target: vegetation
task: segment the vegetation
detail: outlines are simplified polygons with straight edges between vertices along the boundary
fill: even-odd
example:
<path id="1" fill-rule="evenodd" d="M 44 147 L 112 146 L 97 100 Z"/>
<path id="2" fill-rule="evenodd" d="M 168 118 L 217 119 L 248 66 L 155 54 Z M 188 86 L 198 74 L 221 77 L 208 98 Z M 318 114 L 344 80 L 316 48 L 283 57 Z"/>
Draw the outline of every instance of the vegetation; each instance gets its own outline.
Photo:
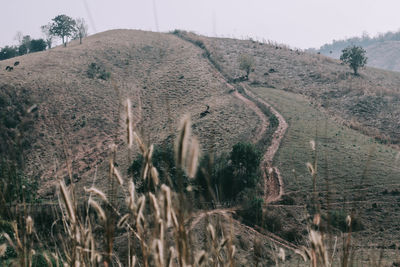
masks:
<path id="1" fill-rule="evenodd" d="M 82 39 L 88 35 L 88 26 L 83 18 L 78 18 L 74 21 L 76 22 L 76 27 L 74 39 L 79 39 L 81 45 L 82 43 Z"/>
<path id="2" fill-rule="evenodd" d="M 18 48 L 14 46 L 5 46 L 5 47 L 0 49 L 0 60 L 3 60 L 14 57 L 18 55 Z"/>
<path id="3" fill-rule="evenodd" d="M 30 48 L 29 50 L 31 53 L 34 52 L 44 51 L 45 50 L 47 45 L 45 41 L 42 39 L 32 39 L 30 43 Z"/>
<path id="4" fill-rule="evenodd" d="M 53 40 L 53 36 L 50 30 L 51 30 L 52 25 L 53 24 L 49 23 L 45 25 L 43 25 L 41 26 L 41 30 L 42 32 L 45 37 L 45 41 L 48 49 L 51 49 Z"/>
<path id="5" fill-rule="evenodd" d="M 72 37 L 76 30 L 76 21 L 74 20 L 70 17 L 66 15 L 62 14 L 63 15 L 59 15 L 52 19 L 52 21 L 53 21 L 49 30 L 52 35 L 60 37 L 62 40 L 63 45 L 66 47 L 68 39 L 68 37 Z"/>
<path id="6" fill-rule="evenodd" d="M 96 63 L 92 62 L 88 67 L 87 72 L 86 72 L 88 77 L 93 79 L 94 78 L 98 78 L 104 80 L 106 80 L 110 79 L 111 75 L 111 73 L 105 70 L 105 68 Z"/>
<path id="7" fill-rule="evenodd" d="M 250 72 L 254 71 L 254 58 L 251 56 L 247 54 L 241 54 L 239 58 L 239 69 L 245 71 L 245 80 L 248 80 Z"/>
<path id="8" fill-rule="evenodd" d="M 400 31 L 394 32 L 388 31 L 390 32 L 382 33 L 374 37 L 372 37 L 365 33 L 360 37 L 353 37 L 341 40 L 333 40 L 333 43 L 322 45 L 319 51 L 324 54 L 329 54 L 333 51 L 340 51 L 347 47 L 352 46 L 360 46 L 365 47 L 371 45 L 378 44 L 387 41 L 400 41 Z"/>
<path id="9" fill-rule="evenodd" d="M 397 151 L 343 125 L 340 120 L 327 119 L 328 115 L 312 105 L 320 93 L 333 103 L 340 92 L 333 90 L 326 93 L 324 79 L 329 84 L 352 79 L 354 83 L 361 79 L 345 73 L 344 66 L 334 63 L 342 76 L 333 78 L 322 66 L 318 73 L 309 64 L 277 65 L 272 56 L 267 66 L 258 65 L 253 77 L 264 87 L 269 82 L 280 89 L 246 86 L 278 109 L 290 124 L 273 164 L 278 166 L 284 180 L 284 195 L 280 201 L 266 205 L 258 147 L 243 141 L 231 147 L 238 140 L 248 140 L 251 134 L 235 135 L 242 120 L 248 129 L 254 120 L 243 111 L 230 112 L 230 106 L 240 110 L 240 103 L 234 102 L 217 109 L 215 102 L 226 101 L 233 93 L 212 68 L 210 73 L 200 71 L 210 69 L 198 49 L 172 36 L 166 36 L 168 42 L 153 42 L 149 33 L 137 32 L 139 43 L 134 46 L 104 50 L 104 46 L 93 42 L 88 57 L 83 65 L 80 60 L 83 46 L 65 50 L 56 61 L 49 58 L 36 75 L 41 84 L 26 82 L 32 78 L 17 73 L 23 89 L 13 82 L 14 73 L 0 73 L 2 79 L 0 104 L 1 134 L 13 139 L 10 145 L 17 145 L 27 116 L 35 116 L 30 101 L 20 99 L 29 94 L 40 104 L 35 123 L 39 124 L 30 134 L 47 127 L 55 133 L 50 139 L 38 140 L 55 145 L 32 143 L 33 164 L 44 166 L 37 176 L 53 179 L 57 176 L 58 203 L 43 203 L 39 212 L 25 197 L 26 185 L 33 182 L 23 177 L 22 167 L 5 164 L 0 188 L 4 195 L 12 188 L 0 221 L 0 229 L 5 233 L 0 238 L 0 265 L 68 265 L 93 266 L 98 265 L 119 266 L 143 266 L 190 265 L 194 266 L 287 265 L 335 266 L 370 265 L 374 260 L 364 244 L 382 252 L 382 265 L 396 265 L 393 255 L 386 258 L 387 252 L 396 253 L 399 192 L 395 188 L 398 183 Z M 203 156 L 198 164 L 200 146 L 191 134 L 189 120 L 185 119 L 176 135 L 175 148 L 171 137 L 177 132 L 166 130 L 181 109 L 191 113 L 194 119 L 193 132 L 202 136 L 204 151 L 218 151 Z M 97 83 L 84 77 L 86 69 L 96 79 L 101 66 L 111 67 L 113 72 L 121 76 L 121 89 L 109 82 Z M 370 96 L 350 106 L 352 111 L 363 112 L 373 105 L 376 111 L 390 101 L 389 97 Z M 135 77 L 135 84 L 141 84 L 140 98 L 124 108 L 119 98 L 132 94 L 132 83 L 126 82 L 125 77 Z M 232 53 L 223 65 L 212 51 L 207 57 L 214 58 L 233 78 L 238 72 L 237 53 Z M 299 81 L 315 80 L 320 90 L 312 90 L 313 95 L 307 99 L 301 96 L 290 82 L 295 79 L 300 88 L 307 87 Z M 52 77 L 61 72 L 53 62 L 66 62 L 61 71 L 70 75 L 65 84 L 45 79 L 40 72 Z M 294 51 L 267 47 L 278 52 L 279 63 L 297 56 Z M 198 118 L 203 106 L 186 104 L 203 100 L 212 107 L 206 118 Z M 44 148 L 58 147 L 61 157 L 52 152 L 49 162 L 42 160 Z M 125 149 L 119 126 L 122 121 L 126 123 L 127 140 Z M 197 59 L 199 73 L 191 76 L 185 64 L 194 65 Z M 139 71 L 123 68 L 126 56 Z M 159 136 L 168 137 L 165 145 L 151 145 Z M 72 127 L 68 125 L 84 120 L 87 127 Z M 157 71 L 142 71 L 141 65 L 153 66 Z M 270 125 L 278 126 L 279 120 L 269 115 Z M 39 54 L 31 59 L 38 63 L 47 57 Z M 141 152 L 126 173 L 135 151 Z M 211 51 L 208 39 L 198 43 Z M 165 116 L 163 101 L 173 111 Z M 167 60 L 163 61 L 163 50 L 167 46 L 169 50 Z M 291 78 L 286 84 L 278 79 L 280 75 Z M 296 65 L 310 77 L 294 72 Z M 107 35 L 107 45 L 114 40 L 112 32 Z M 175 66 L 172 79 L 179 82 L 171 84 L 171 66 Z M 313 62 L 316 66 L 324 57 L 315 57 Z M 55 101 L 53 95 L 59 96 L 64 92 L 63 99 Z M 236 117 L 234 123 L 226 123 L 230 116 Z M 26 64 L 21 73 L 32 71 Z M 214 94 L 213 86 L 225 94 Z M 74 65 L 62 57 L 74 58 Z M 49 186 L 40 180 L 41 190 Z M 79 156 L 86 159 L 91 165 L 85 165 Z M 22 186 L 9 186 L 11 180 Z M 88 133 L 94 133 L 94 140 L 87 137 Z M 14 107 L 16 98 L 22 107 Z M 51 200 L 55 196 L 41 193 Z M 252 48 L 265 45 L 252 43 Z M 195 54 L 189 61 L 182 59 Z M 206 142 L 216 145 L 210 149 Z M 118 113 L 126 109 L 126 116 Z M 1 151 L 12 151 L 4 146 Z M 216 79 L 215 84 L 205 82 Z M 234 88 L 240 92 L 239 83 Z M 55 120 L 45 121 L 46 116 Z M 220 128 L 223 134 L 215 134 Z M 201 91 L 197 85 L 203 83 Z M 226 66 L 233 61 L 233 67 Z"/>
<path id="10" fill-rule="evenodd" d="M 342 50 L 342 54 L 340 57 L 340 61 L 341 59 L 344 63 L 349 64 L 350 68 L 354 71 L 354 75 L 358 75 L 358 70 L 360 67 L 364 67 L 367 62 L 366 52 L 362 47 L 356 46 L 350 46 Z"/>

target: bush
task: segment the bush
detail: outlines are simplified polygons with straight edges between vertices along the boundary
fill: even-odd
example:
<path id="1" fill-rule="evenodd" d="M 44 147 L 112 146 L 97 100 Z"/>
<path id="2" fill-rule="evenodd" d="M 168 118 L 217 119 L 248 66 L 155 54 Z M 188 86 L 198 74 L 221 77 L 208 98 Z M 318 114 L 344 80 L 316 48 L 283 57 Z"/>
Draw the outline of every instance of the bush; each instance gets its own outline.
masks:
<path id="1" fill-rule="evenodd" d="M 333 210 L 329 212 L 330 218 L 329 217 L 329 222 L 333 227 L 337 228 L 341 231 L 344 232 L 348 232 L 350 229 L 347 224 L 346 221 L 348 214 L 345 210 Z M 351 224 L 351 231 L 359 231 L 364 229 L 363 225 L 358 217 L 352 217 Z"/>
<path id="2" fill-rule="evenodd" d="M 30 52 L 37 52 L 46 50 L 46 42 L 42 39 L 32 39 L 30 43 Z"/>
<path id="3" fill-rule="evenodd" d="M 248 198 L 243 200 L 243 210 L 239 212 L 239 216 L 240 214 L 246 222 L 252 225 L 261 225 L 263 220 L 263 214 L 262 209 L 263 203 L 263 199 L 259 197 L 255 196 L 254 191 L 252 190 L 244 190 L 243 193 L 245 193 L 251 197 Z"/>
<path id="4" fill-rule="evenodd" d="M 97 78 L 104 80 L 106 80 L 110 79 L 111 75 L 111 73 L 106 71 L 104 67 L 100 66 L 99 65 L 95 63 L 91 63 L 88 67 L 87 74 L 88 77 L 92 79 Z"/>
<path id="5" fill-rule="evenodd" d="M 0 60 L 3 60 L 8 59 L 14 57 L 16 57 L 18 54 L 18 48 L 14 46 L 6 46 L 0 50 Z"/>
<path id="6" fill-rule="evenodd" d="M 254 62 L 254 58 L 251 56 L 247 54 L 241 54 L 239 58 L 239 69 L 245 71 L 246 73 L 245 77 L 247 81 L 248 79 L 248 77 L 251 71 L 253 71 Z"/>

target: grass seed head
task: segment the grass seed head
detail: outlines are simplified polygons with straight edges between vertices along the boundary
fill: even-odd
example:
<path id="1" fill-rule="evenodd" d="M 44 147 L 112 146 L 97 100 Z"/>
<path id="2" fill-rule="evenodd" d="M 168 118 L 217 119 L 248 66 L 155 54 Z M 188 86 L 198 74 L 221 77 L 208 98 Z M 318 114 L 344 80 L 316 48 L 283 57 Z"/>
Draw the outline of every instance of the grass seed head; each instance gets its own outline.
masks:
<path id="1" fill-rule="evenodd" d="M 200 149 L 199 148 L 199 143 L 197 139 L 196 138 L 192 138 L 190 148 L 189 154 L 186 165 L 187 173 L 188 177 L 193 179 L 196 174 L 198 164 L 199 154 Z"/>
<path id="2" fill-rule="evenodd" d="M 131 108 L 131 103 L 129 97 L 126 102 L 126 119 L 127 135 L 127 139 L 128 147 L 131 148 L 132 148 L 133 144 L 133 122 Z"/>
<path id="3" fill-rule="evenodd" d="M 104 211 L 100 205 L 94 200 L 93 199 L 89 199 L 88 204 L 93 207 L 96 211 L 100 219 L 104 222 L 106 221 L 106 216 Z"/>
<path id="4" fill-rule="evenodd" d="M 191 129 L 190 124 L 191 124 L 190 120 L 190 116 L 186 115 L 187 116 L 184 116 L 182 120 L 180 129 L 175 145 L 175 153 L 176 163 L 178 167 L 182 168 L 184 164 L 186 156 L 188 145 L 189 147 L 189 142 L 191 133 Z"/>
<path id="5" fill-rule="evenodd" d="M 112 169 L 113 171 L 113 173 L 116 178 L 118 183 L 122 186 L 123 184 L 123 179 L 120 173 L 116 168 L 114 165 Z"/>
<path id="6" fill-rule="evenodd" d="M 157 170 L 153 165 L 151 168 L 150 174 L 154 184 L 157 185 L 159 184 L 159 175 Z"/>
<path id="7" fill-rule="evenodd" d="M 88 189 L 85 186 L 84 188 L 85 192 L 96 195 L 96 196 L 100 197 L 103 201 L 108 202 L 108 200 L 106 196 L 103 192 L 96 188 L 92 187 Z"/>
<path id="8" fill-rule="evenodd" d="M 70 196 L 70 192 L 67 189 L 64 181 L 60 181 L 60 189 L 62 200 L 63 200 L 67 210 L 67 213 L 68 217 L 72 224 L 75 224 L 76 222 L 76 217 L 75 212 L 72 201 Z"/>
<path id="9" fill-rule="evenodd" d="M 316 144 L 314 140 L 310 140 L 310 146 L 313 151 L 315 151 L 316 147 Z"/>
<path id="10" fill-rule="evenodd" d="M 136 141 L 142 154 L 143 155 L 144 155 L 147 149 L 146 148 L 146 147 L 141 139 L 135 131 L 133 133 L 133 137 Z"/>
<path id="11" fill-rule="evenodd" d="M 34 223 L 32 217 L 30 216 L 28 216 L 26 220 L 26 231 L 28 235 L 31 235 L 33 231 L 33 227 Z"/>
<path id="12" fill-rule="evenodd" d="M 7 249 L 7 245 L 5 244 L 1 244 L 0 247 L 0 257 L 3 257 L 5 254 Z"/>

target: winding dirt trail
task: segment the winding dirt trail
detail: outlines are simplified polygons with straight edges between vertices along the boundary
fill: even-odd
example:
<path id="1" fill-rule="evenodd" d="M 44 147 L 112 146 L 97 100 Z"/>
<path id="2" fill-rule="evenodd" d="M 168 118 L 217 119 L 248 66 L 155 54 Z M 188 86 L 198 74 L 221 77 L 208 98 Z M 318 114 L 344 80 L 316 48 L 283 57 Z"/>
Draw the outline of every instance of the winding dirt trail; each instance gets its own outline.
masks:
<path id="1" fill-rule="evenodd" d="M 281 114 L 273 107 L 262 99 L 251 92 L 248 88 L 246 84 L 243 83 L 241 84 L 244 89 L 246 94 L 255 99 L 264 106 L 268 107 L 278 120 L 279 124 L 272 136 L 271 144 L 268 148 L 264 155 L 261 163 L 261 167 L 263 171 L 264 187 L 264 192 L 265 200 L 266 204 L 277 201 L 280 199 L 283 194 L 283 181 L 282 177 L 278 168 L 272 165 L 274 157 L 279 148 L 281 141 L 285 134 L 288 127 L 287 123 Z M 264 117 L 266 117 L 264 113 L 262 113 Z M 254 105 L 256 103 L 250 102 Z"/>
<path id="2" fill-rule="evenodd" d="M 284 190 L 283 180 L 278 168 L 272 165 L 273 159 L 280 146 L 281 141 L 285 134 L 288 127 L 288 124 L 280 113 L 268 103 L 251 92 L 246 84 L 242 83 L 239 85 L 241 85 L 246 95 L 247 95 L 254 99 L 266 107 L 270 109 L 273 114 L 277 117 L 279 124 L 272 136 L 271 144 L 266 151 L 263 156 L 260 166 L 262 170 L 264 183 L 264 196 L 265 204 L 271 203 L 279 200 L 283 194 Z M 267 131 L 269 124 L 269 119 L 258 106 L 254 102 L 238 92 L 230 83 L 228 83 L 221 73 L 217 71 L 217 73 L 220 77 L 221 81 L 225 83 L 227 87 L 234 91 L 233 95 L 242 101 L 257 114 L 261 121 L 261 124 L 257 134 L 252 141 L 254 143 L 258 142 Z"/>

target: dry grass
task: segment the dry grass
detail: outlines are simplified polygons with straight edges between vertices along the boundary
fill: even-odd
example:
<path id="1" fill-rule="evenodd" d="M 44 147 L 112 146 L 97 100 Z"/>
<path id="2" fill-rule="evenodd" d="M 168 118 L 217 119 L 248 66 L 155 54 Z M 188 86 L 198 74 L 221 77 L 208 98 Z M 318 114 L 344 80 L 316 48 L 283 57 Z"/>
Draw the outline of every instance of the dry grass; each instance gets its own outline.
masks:
<path id="1" fill-rule="evenodd" d="M 400 116 L 400 91 L 398 87 L 400 80 L 400 74 L 395 72 L 381 70 L 368 67 L 360 71 L 361 76 L 353 76 L 349 67 L 342 64 L 337 60 L 320 55 L 309 54 L 302 51 L 276 45 L 256 42 L 249 40 L 240 40 L 224 38 L 209 38 L 189 33 L 181 32 L 186 38 L 195 40 L 202 43 L 213 61 L 217 64 L 226 77 L 232 80 L 241 76 L 245 73 L 240 70 L 239 58 L 242 53 L 254 57 L 254 67 L 255 71 L 250 74 L 250 85 L 270 87 L 304 95 L 311 99 L 314 105 L 324 109 L 329 115 L 338 117 L 345 125 L 356 124 L 359 130 L 384 142 L 399 144 Z"/>
<path id="2" fill-rule="evenodd" d="M 108 147 L 113 143 L 122 144 L 126 137 L 117 130 L 125 122 L 118 107 L 123 99 L 130 98 L 133 115 L 133 124 L 141 135 L 144 130 L 148 133 L 143 142 L 148 144 L 172 139 L 181 114 L 190 114 L 193 122 L 193 130 L 202 145 L 202 150 L 227 151 L 233 144 L 256 134 L 258 128 L 247 125 L 258 125 L 259 118 L 243 103 L 230 94 L 223 81 L 215 74 L 213 69 L 203 57 L 200 49 L 172 35 L 130 30 L 115 30 L 91 36 L 81 45 L 74 41 L 66 48 L 61 47 L 0 62 L 1 69 L 14 60 L 20 61 L 20 65 L 12 72 L 0 71 L 0 87 L 3 93 L 11 95 L 15 93 L 14 100 L 19 103 L 27 102 L 22 107 L 26 110 L 37 104 L 37 110 L 29 114 L 33 117 L 33 126 L 29 130 L 30 144 L 25 153 L 26 174 L 41 180 L 40 196 L 51 199 L 55 196 L 53 177 L 63 178 L 68 175 L 65 160 L 67 155 L 73 170 L 72 177 L 75 182 L 82 183 L 78 188 L 90 187 L 90 179 L 97 167 L 99 177 L 107 174 Z M 93 79 L 87 77 L 86 71 L 93 61 L 111 73 L 111 80 Z M 117 160 L 123 175 L 128 167 L 129 162 L 121 155 Z M 210 105 L 210 114 L 201 118 L 200 113 L 205 110 L 206 105 Z M 126 150 L 125 145 L 119 148 Z"/>

